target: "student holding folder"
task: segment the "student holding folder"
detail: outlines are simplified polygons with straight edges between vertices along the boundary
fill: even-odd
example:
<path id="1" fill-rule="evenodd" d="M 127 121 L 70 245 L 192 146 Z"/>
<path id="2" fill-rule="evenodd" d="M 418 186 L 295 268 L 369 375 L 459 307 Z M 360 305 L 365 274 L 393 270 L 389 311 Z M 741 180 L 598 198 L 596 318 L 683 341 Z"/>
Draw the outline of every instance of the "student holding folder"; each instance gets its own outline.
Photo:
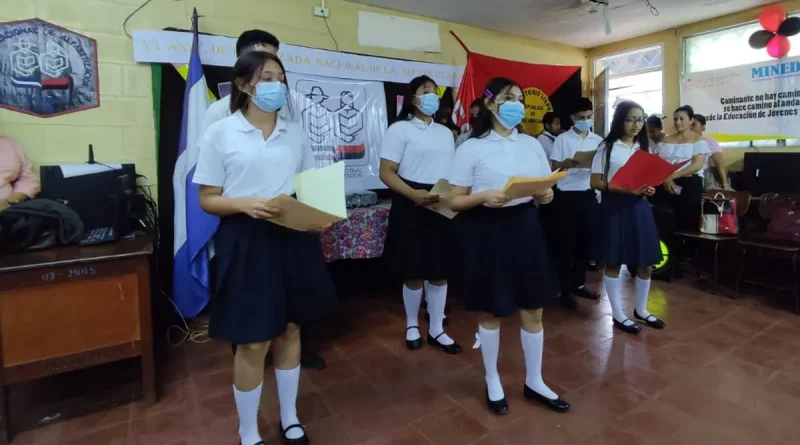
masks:
<path id="1" fill-rule="evenodd" d="M 424 288 L 430 320 L 427 343 L 449 354 L 460 354 L 464 349 L 446 334 L 443 328 L 448 285 L 447 281 L 451 220 L 424 207 L 438 203 L 440 196 L 430 192 L 436 183 L 447 176 L 455 153 L 454 138 L 448 128 L 434 121 L 433 117 L 439 107 L 436 83 L 427 76 L 419 76 L 409 83 L 397 121 L 390 126 L 383 137 L 380 168 L 380 178 L 393 192 L 388 229 L 383 255 L 391 271 L 404 280 L 403 297 L 407 319 L 406 346 L 412 351 L 422 347 L 418 318 Z"/>
<path id="2" fill-rule="evenodd" d="M 522 327 L 520 332 L 527 370 L 524 397 L 544 404 L 556 412 L 567 412 L 570 405 L 544 384 L 542 376 L 543 334 L 542 317 L 543 308 L 551 303 L 556 292 L 549 270 L 547 249 L 541 231 L 536 203 L 547 204 L 553 200 L 553 191 L 549 187 L 535 195 L 511 200 L 502 190 L 512 177 L 545 177 L 551 174 L 549 162 L 541 145 L 535 138 L 518 132 L 516 128 L 524 117 L 523 91 L 519 85 L 507 78 L 493 78 L 485 88 L 481 108 L 473 129 L 472 137 L 457 150 L 449 178 L 452 188 L 451 209 L 461 213 L 455 218 L 458 256 L 457 271 L 464 288 L 464 298 L 467 310 L 484 312 L 479 324 L 476 347 L 480 346 L 486 373 L 486 402 L 490 411 L 498 415 L 507 414 L 508 407 L 497 367 L 501 318 L 520 315 Z"/>
<path id="3" fill-rule="evenodd" d="M 593 160 L 591 172 L 591 186 L 602 193 L 601 201 L 605 267 L 604 282 L 611 306 L 614 326 L 624 332 L 637 334 L 641 327 L 626 316 L 622 310 L 620 269 L 623 264 L 636 275 L 635 283 L 636 301 L 634 317 L 653 328 L 664 329 L 664 323 L 647 311 L 647 306 L 653 265 L 662 259 L 658 235 L 651 207 L 647 199 L 655 193 L 654 187 L 645 186 L 632 190 L 610 185 L 611 179 L 624 166 L 637 150 L 647 151 L 649 142 L 644 123 L 645 116 L 642 106 L 630 101 L 624 101 L 616 107 L 609 133 L 600 146 Z"/>
<path id="4" fill-rule="evenodd" d="M 234 65 L 231 98 L 231 115 L 212 125 L 199 140 L 199 157 L 193 181 L 200 185 L 200 205 L 206 212 L 220 216 L 221 221 L 215 237 L 217 277 L 209 331 L 209 337 L 238 344 L 234 361 L 234 395 L 239 418 L 239 438 L 242 445 L 262 444 L 257 422 L 262 390 L 265 355 L 274 343 L 274 363 L 282 429 L 286 444 L 305 445 L 309 442 L 305 430 L 297 417 L 296 405 L 300 368 L 300 325 L 306 321 L 320 318 L 336 304 L 335 289 L 327 270 L 318 236 L 313 233 L 296 231 L 269 221 L 282 215 L 282 209 L 270 206 L 268 201 L 283 194 L 295 193 L 294 176 L 316 165 L 305 131 L 301 127 L 278 116 L 278 110 L 285 106 L 288 88 L 282 63 L 275 55 L 254 51 L 243 54 Z"/>

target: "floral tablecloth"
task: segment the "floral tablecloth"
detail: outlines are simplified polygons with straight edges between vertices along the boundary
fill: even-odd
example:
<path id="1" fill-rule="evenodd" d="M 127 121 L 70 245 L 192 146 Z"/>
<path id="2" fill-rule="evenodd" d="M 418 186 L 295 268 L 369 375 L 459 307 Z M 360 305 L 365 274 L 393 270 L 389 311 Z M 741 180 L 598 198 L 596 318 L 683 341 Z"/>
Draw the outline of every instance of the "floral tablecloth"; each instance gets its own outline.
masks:
<path id="1" fill-rule="evenodd" d="M 335 224 L 321 235 L 322 246 L 326 261 L 331 262 L 344 259 L 362 259 L 377 258 L 381 256 L 387 231 L 389 211 L 391 206 L 391 200 L 386 200 L 369 207 L 348 209 L 348 219 Z"/>

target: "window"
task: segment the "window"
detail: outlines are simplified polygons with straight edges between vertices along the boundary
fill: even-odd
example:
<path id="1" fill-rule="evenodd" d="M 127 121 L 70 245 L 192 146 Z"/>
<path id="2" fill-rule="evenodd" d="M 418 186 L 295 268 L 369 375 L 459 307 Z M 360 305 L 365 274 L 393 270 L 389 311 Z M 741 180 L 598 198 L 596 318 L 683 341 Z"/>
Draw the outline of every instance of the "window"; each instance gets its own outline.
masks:
<path id="1" fill-rule="evenodd" d="M 646 114 L 662 113 L 663 107 L 663 82 L 662 73 L 663 55 L 662 46 L 658 45 L 600 58 L 594 60 L 594 73 L 595 77 L 605 69 L 608 76 L 608 89 L 606 97 L 607 111 L 605 133 L 608 129 L 614 112 L 614 104 L 623 100 L 632 100 L 642 105 Z"/>
<path id="2" fill-rule="evenodd" d="M 756 50 L 749 47 L 748 40 L 751 34 L 763 28 L 757 21 L 684 38 L 683 46 L 684 50 L 684 61 L 683 66 L 685 74 L 726 68 L 773 60 L 764 49 Z M 721 143 L 721 148 L 751 148 L 795 146 L 800 145 L 800 140 L 792 139 L 788 140 L 763 140 Z M 788 57 L 800 56 L 800 44 L 791 48 Z"/>

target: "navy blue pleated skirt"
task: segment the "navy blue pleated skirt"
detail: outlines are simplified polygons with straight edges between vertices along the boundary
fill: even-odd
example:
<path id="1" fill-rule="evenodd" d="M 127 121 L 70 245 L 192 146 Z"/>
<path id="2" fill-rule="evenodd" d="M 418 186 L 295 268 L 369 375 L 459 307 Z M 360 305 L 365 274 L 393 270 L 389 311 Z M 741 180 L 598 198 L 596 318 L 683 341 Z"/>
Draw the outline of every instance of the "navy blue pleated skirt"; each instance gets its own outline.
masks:
<path id="1" fill-rule="evenodd" d="M 625 265 L 629 268 L 648 267 L 659 263 L 662 259 L 659 237 L 651 206 L 647 199 L 635 196 L 610 193 L 603 193 L 601 201 L 602 215 L 602 227 L 604 260 L 606 265 L 611 266 Z"/>
<path id="2" fill-rule="evenodd" d="M 285 330 L 288 323 L 302 324 L 320 319 L 336 306 L 338 300 L 333 283 L 327 269 L 318 235 L 313 233 L 295 231 L 266 221 L 253 219 L 245 214 L 222 218 L 215 237 L 216 267 L 216 281 L 209 330 L 210 337 L 239 344 L 262 342 L 278 338 Z"/>
<path id="3" fill-rule="evenodd" d="M 393 193 L 392 204 L 389 216 L 387 233 L 382 256 L 390 272 L 402 280 L 421 279 L 434 281 L 446 279 L 450 270 L 452 221 L 444 216 L 418 205 L 398 193 Z M 434 185 L 417 183 L 403 179 L 413 189 L 430 191 Z"/>
<path id="4" fill-rule="evenodd" d="M 456 253 L 454 278 L 461 290 L 466 308 L 471 311 L 479 311 L 489 313 L 496 317 L 505 317 L 513 315 L 520 309 L 532 310 L 550 306 L 557 292 L 550 269 L 549 252 L 543 238 L 538 209 L 533 203 L 529 203 L 510 207 L 492 208 L 481 206 L 459 214 L 454 220 Z"/>

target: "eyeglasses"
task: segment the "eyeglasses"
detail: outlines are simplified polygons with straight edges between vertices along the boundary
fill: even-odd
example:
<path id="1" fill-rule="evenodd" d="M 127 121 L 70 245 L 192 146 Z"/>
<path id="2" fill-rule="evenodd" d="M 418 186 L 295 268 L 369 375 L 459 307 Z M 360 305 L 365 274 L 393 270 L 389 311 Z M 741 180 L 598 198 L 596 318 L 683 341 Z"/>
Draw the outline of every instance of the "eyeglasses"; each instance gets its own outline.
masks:
<path id="1" fill-rule="evenodd" d="M 642 124 L 644 123 L 644 119 L 642 118 L 626 118 L 625 121 L 625 123 L 630 125 L 637 124 Z"/>

